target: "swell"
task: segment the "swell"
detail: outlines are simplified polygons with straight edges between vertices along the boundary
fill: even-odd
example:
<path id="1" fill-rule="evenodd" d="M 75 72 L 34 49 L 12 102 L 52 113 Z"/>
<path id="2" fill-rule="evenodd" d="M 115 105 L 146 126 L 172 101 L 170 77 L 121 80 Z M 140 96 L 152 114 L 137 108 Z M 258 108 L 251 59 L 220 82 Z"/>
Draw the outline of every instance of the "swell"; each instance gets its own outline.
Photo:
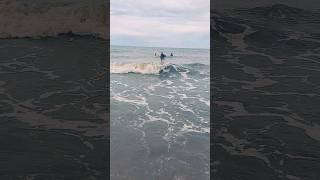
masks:
<path id="1" fill-rule="evenodd" d="M 169 74 L 178 74 L 187 72 L 189 73 L 206 68 L 210 68 L 208 67 L 210 66 L 198 63 L 182 65 L 173 64 L 169 63 L 162 63 L 164 64 L 158 63 L 111 63 L 110 66 L 110 73 L 113 74 L 125 74 L 129 73 L 146 74 L 162 75 Z"/>
<path id="2" fill-rule="evenodd" d="M 109 21 L 108 17 L 109 9 L 108 4 L 99 0 L 87 2 L 82 1 L 74 2 L 61 2 L 29 1 L 15 1 L 10 0 L 6 1 L 0 1 L 0 38 L 13 38 L 36 37 L 46 37 L 57 36 L 61 34 L 66 34 L 70 33 L 78 35 L 88 35 L 106 39 L 108 38 L 108 27 Z"/>

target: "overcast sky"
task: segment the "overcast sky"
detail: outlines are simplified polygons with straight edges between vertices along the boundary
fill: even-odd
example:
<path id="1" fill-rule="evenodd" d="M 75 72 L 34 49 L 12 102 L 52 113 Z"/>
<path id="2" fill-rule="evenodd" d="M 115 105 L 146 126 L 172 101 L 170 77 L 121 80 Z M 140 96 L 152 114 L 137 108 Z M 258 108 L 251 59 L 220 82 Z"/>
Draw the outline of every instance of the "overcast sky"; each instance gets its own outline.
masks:
<path id="1" fill-rule="evenodd" d="M 118 45 L 142 46 L 157 47 L 184 47 L 205 48 L 209 48 L 210 40 L 210 0 L 159 0 L 155 1 L 147 0 L 111 0 L 111 22 L 110 26 L 111 30 L 111 45 Z"/>

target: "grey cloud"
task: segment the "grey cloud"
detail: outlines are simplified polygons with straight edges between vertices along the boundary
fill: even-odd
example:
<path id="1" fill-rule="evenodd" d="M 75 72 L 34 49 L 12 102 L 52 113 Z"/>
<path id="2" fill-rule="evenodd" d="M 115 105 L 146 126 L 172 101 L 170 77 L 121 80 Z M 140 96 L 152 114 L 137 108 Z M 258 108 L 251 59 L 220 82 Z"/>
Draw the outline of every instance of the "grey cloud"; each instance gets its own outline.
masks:
<path id="1" fill-rule="evenodd" d="M 209 41 L 204 41 L 204 39 L 209 39 L 210 29 L 209 31 L 210 5 L 210 0 L 175 0 L 171 1 L 167 0 L 154 1 L 146 0 L 111 0 L 111 43 L 113 44 L 136 43 L 151 46 L 153 44 L 156 46 L 182 46 L 189 47 L 190 44 L 199 47 L 209 47 Z"/>

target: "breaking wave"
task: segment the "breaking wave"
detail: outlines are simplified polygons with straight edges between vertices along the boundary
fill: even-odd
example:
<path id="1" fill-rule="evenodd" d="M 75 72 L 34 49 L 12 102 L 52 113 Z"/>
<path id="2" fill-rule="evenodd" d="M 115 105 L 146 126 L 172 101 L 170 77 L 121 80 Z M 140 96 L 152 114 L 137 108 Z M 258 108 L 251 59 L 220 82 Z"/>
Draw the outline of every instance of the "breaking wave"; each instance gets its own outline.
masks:
<path id="1" fill-rule="evenodd" d="M 164 67 L 170 66 L 170 64 L 152 63 L 111 63 L 110 72 L 114 74 L 121 74 L 130 73 L 149 74 L 159 74 L 160 71 L 164 69 L 166 68 Z"/>
<path id="2" fill-rule="evenodd" d="M 109 7 L 106 2 L 98 0 L 88 2 L 82 1 L 67 1 L 63 2 L 57 1 L 53 2 L 47 1 L 17 1 L 10 0 L 6 1 L 0 1 L 0 38 L 13 38 L 36 37 L 44 37 L 57 36 L 61 34 L 71 33 L 78 35 L 89 35 L 105 39 L 107 40 L 109 19 L 108 17 Z"/>
<path id="3" fill-rule="evenodd" d="M 203 69 L 209 69 L 209 66 L 207 65 L 196 63 L 192 64 L 180 65 L 168 63 L 115 63 L 111 63 L 110 68 L 110 73 L 113 74 L 126 74 L 131 73 L 142 74 L 159 75 L 162 77 L 178 77 L 182 75 L 183 76 L 184 74 L 197 75 L 201 74 Z"/>

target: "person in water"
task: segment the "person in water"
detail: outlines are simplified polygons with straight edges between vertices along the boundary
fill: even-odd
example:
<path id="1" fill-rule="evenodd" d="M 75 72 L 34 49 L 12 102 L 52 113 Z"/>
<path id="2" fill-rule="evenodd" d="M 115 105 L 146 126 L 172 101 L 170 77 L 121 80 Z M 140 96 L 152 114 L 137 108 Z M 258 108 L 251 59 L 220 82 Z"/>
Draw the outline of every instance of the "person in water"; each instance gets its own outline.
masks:
<path id="1" fill-rule="evenodd" d="M 157 56 L 157 53 L 155 51 L 155 56 Z"/>
<path id="2" fill-rule="evenodd" d="M 161 63 L 163 61 L 166 56 L 162 51 L 160 55 Z"/>
<path id="3" fill-rule="evenodd" d="M 173 53 L 171 52 L 170 56 L 173 56 Z"/>

